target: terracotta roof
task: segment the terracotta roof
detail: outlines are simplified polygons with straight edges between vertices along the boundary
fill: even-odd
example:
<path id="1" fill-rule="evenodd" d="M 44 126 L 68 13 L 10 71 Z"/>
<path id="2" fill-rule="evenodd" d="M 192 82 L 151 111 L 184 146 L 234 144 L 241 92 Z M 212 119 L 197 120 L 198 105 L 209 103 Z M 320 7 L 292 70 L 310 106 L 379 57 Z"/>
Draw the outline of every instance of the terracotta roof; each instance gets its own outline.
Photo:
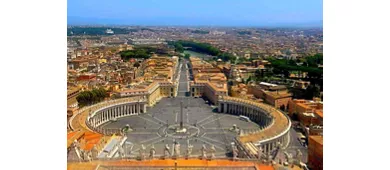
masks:
<path id="1" fill-rule="evenodd" d="M 309 138 L 310 138 L 314 141 L 322 146 L 323 146 L 323 136 L 317 135 L 313 136 L 309 136 Z"/>
<path id="2" fill-rule="evenodd" d="M 323 118 L 323 110 L 315 110 L 315 114 L 322 118 Z"/>

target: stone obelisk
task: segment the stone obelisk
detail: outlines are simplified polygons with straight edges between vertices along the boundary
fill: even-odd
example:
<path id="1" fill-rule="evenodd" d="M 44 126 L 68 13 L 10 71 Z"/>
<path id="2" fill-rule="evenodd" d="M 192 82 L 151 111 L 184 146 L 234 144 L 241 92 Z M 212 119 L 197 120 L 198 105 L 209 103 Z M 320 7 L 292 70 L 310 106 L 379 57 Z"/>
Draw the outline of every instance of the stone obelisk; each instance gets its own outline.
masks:
<path id="1" fill-rule="evenodd" d="M 183 101 L 181 101 L 180 106 L 181 106 L 181 110 L 179 111 L 181 111 L 180 116 L 180 129 L 182 130 L 184 128 L 183 125 Z"/>

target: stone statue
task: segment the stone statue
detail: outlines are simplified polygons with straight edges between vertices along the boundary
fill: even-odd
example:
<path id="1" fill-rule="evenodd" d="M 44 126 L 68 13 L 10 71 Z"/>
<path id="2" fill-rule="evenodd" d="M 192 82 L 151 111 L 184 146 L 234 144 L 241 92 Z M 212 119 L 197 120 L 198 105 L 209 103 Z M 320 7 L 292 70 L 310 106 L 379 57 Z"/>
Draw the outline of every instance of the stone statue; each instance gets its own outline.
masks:
<path id="1" fill-rule="evenodd" d="M 153 144 L 152 147 L 150 149 L 150 153 L 149 158 L 153 159 L 155 155 L 155 151 L 156 152 Z"/>
<path id="2" fill-rule="evenodd" d="M 213 144 L 210 149 L 211 156 L 209 157 L 212 159 L 216 158 L 215 157 L 215 154 L 216 150 Z"/>
<path id="3" fill-rule="evenodd" d="M 266 155 L 267 161 L 269 163 L 271 163 L 272 159 L 272 155 L 268 152 Z"/>
<path id="4" fill-rule="evenodd" d="M 90 152 L 92 151 L 88 152 L 87 157 L 87 159 L 90 163 L 92 160 L 92 152 Z"/>
<path id="5" fill-rule="evenodd" d="M 73 146 L 75 150 L 77 154 L 78 152 L 78 156 L 80 160 L 84 160 L 83 156 L 83 152 L 80 148 L 80 145 L 78 141 L 76 140 L 75 140 L 72 145 L 73 145 Z"/>
<path id="6" fill-rule="evenodd" d="M 123 158 L 125 157 L 125 154 L 123 146 L 124 145 L 120 146 L 122 145 L 118 145 L 118 152 L 120 157 Z"/>
<path id="7" fill-rule="evenodd" d="M 277 142 L 277 147 L 278 149 L 282 149 L 282 145 L 281 142 Z"/>
<path id="8" fill-rule="evenodd" d="M 164 149 L 164 153 L 163 157 L 164 159 L 168 157 L 169 157 L 170 153 L 171 155 L 170 150 L 170 146 L 169 148 L 168 144 L 166 144 Z"/>
<path id="9" fill-rule="evenodd" d="M 233 160 L 237 160 L 238 154 L 238 150 L 236 146 L 235 147 L 234 143 L 232 143 L 232 150 L 233 156 Z"/>
<path id="10" fill-rule="evenodd" d="M 258 158 L 260 161 L 263 156 L 263 150 L 260 144 L 258 147 Z"/>
<path id="11" fill-rule="evenodd" d="M 94 145 L 91 151 L 91 153 L 92 155 L 91 154 L 92 159 L 96 159 L 96 158 L 98 155 L 98 149 L 96 148 L 96 144 L 95 147 Z"/>
<path id="12" fill-rule="evenodd" d="M 81 150 L 79 150 L 80 158 L 83 162 L 85 160 L 85 156 L 84 152 L 85 154 L 84 150 L 79 149 Z"/>
<path id="13" fill-rule="evenodd" d="M 203 143 L 202 149 L 201 147 L 202 159 L 206 159 L 207 158 L 206 153 L 207 155 L 207 150 L 205 145 Z"/>
<path id="14" fill-rule="evenodd" d="M 130 145 L 125 145 L 125 155 L 129 155 L 130 156 L 132 151 L 130 150 L 132 149 Z"/>
<path id="15" fill-rule="evenodd" d="M 146 148 L 145 147 L 142 143 L 141 146 L 141 147 L 139 151 L 141 161 L 142 160 L 144 159 L 144 152 Z"/>
<path id="16" fill-rule="evenodd" d="M 188 159 L 191 155 L 193 147 L 193 145 L 189 144 L 187 148 L 186 158 L 187 157 Z"/>
<path id="17" fill-rule="evenodd" d="M 302 154 L 303 156 L 302 152 L 298 149 L 297 148 L 296 155 L 296 160 L 298 165 L 300 165 L 300 164 L 302 160 Z"/>
<path id="18" fill-rule="evenodd" d="M 287 163 L 290 163 L 291 159 L 291 155 L 287 152 L 284 152 L 284 155 Z"/>
<path id="19" fill-rule="evenodd" d="M 180 143 L 176 142 L 174 150 L 174 156 L 176 157 L 180 157 Z"/>
<path id="20" fill-rule="evenodd" d="M 73 145 L 75 148 L 80 149 L 80 145 L 77 140 L 74 140 Z"/>

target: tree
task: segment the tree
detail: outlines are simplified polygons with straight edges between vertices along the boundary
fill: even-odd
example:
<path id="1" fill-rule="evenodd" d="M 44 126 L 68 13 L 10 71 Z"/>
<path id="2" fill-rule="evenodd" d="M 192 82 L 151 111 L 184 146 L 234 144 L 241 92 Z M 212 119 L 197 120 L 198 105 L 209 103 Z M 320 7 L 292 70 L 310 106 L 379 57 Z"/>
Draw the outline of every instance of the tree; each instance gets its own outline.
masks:
<path id="1" fill-rule="evenodd" d="M 320 95 L 320 87 L 317 85 L 309 85 L 304 94 L 305 99 L 313 99 L 313 97 L 319 97 Z"/>
<path id="2" fill-rule="evenodd" d="M 150 58 L 152 53 L 166 54 L 165 53 L 167 52 L 162 49 L 159 49 L 151 47 L 137 47 L 132 50 L 127 50 L 119 52 L 120 55 L 123 60 L 127 61 L 131 58 L 141 58 L 145 59 Z"/>
<path id="3" fill-rule="evenodd" d="M 140 63 L 139 62 L 135 62 L 133 66 L 137 68 L 137 70 L 140 65 Z"/>
<path id="4" fill-rule="evenodd" d="M 318 67 L 319 64 L 323 64 L 323 55 L 321 54 L 315 54 L 315 55 L 307 57 L 306 58 L 307 65 L 310 67 Z"/>
<path id="5" fill-rule="evenodd" d="M 180 52 L 180 53 L 184 52 L 184 48 L 180 43 L 176 43 L 174 44 L 175 50 L 176 52 Z"/>
<path id="6" fill-rule="evenodd" d="M 226 62 L 229 61 L 232 63 L 235 63 L 235 61 L 237 58 L 237 57 L 229 53 L 222 53 L 221 55 L 217 57 L 217 58 L 222 60 Z"/>
<path id="7" fill-rule="evenodd" d="M 289 78 L 290 74 L 291 73 L 287 70 L 283 70 L 283 74 L 285 78 Z"/>
<path id="8" fill-rule="evenodd" d="M 248 77 L 247 81 L 246 79 L 246 84 L 247 84 L 252 80 L 252 76 L 251 76 L 249 77 Z"/>
<path id="9" fill-rule="evenodd" d="M 79 94 L 76 98 L 76 99 L 80 105 L 81 106 L 83 106 L 99 102 L 103 100 L 108 96 L 108 94 L 106 90 L 102 88 L 98 88 L 100 89 L 93 89 L 90 91 L 84 91 Z"/>
<path id="10" fill-rule="evenodd" d="M 191 49 L 191 50 L 199 52 L 204 53 L 215 56 L 220 54 L 220 50 L 214 47 L 207 43 L 201 43 L 192 41 L 180 40 L 179 41 L 173 42 L 169 42 L 169 44 L 174 46 L 177 52 L 178 50 L 179 52 L 182 47 L 190 47 Z"/>
<path id="11" fill-rule="evenodd" d="M 191 55 L 187 53 L 185 53 L 184 58 L 189 59 Z"/>
<path id="12" fill-rule="evenodd" d="M 241 57 L 239 58 L 238 59 L 238 63 L 242 63 L 246 61 L 246 58 L 242 57 Z"/>

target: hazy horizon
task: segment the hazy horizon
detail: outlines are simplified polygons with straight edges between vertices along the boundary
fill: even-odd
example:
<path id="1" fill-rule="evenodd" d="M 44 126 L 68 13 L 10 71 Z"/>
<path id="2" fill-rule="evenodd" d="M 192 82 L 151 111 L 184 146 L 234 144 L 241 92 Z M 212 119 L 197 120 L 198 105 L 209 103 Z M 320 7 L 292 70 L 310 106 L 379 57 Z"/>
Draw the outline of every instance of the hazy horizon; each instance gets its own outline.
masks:
<path id="1" fill-rule="evenodd" d="M 226 26 L 249 27 L 322 27 L 322 0 L 298 0 L 294 1 L 288 0 L 245 0 L 241 1 L 231 0 L 220 0 L 208 1 L 204 0 L 190 1 L 183 2 L 178 0 L 167 0 L 163 1 L 151 0 L 119 0 L 113 1 L 91 0 L 68 0 L 67 21 L 67 25 L 128 25 L 151 26 Z"/>
<path id="2" fill-rule="evenodd" d="M 91 25 L 124 26 L 164 26 L 183 27 L 187 27 L 185 26 L 192 27 L 295 27 L 293 28 L 299 27 L 306 28 L 310 27 L 317 28 L 322 28 L 323 26 L 322 20 L 318 21 L 299 23 L 266 23 L 254 24 L 236 23 L 236 24 L 232 22 L 228 24 L 220 23 L 222 22 L 216 23 L 207 23 L 173 22 L 175 21 L 167 22 L 152 22 L 149 20 L 134 22 L 133 20 L 119 19 L 92 18 L 88 18 L 68 16 L 68 21 L 67 26 L 82 26 Z"/>

